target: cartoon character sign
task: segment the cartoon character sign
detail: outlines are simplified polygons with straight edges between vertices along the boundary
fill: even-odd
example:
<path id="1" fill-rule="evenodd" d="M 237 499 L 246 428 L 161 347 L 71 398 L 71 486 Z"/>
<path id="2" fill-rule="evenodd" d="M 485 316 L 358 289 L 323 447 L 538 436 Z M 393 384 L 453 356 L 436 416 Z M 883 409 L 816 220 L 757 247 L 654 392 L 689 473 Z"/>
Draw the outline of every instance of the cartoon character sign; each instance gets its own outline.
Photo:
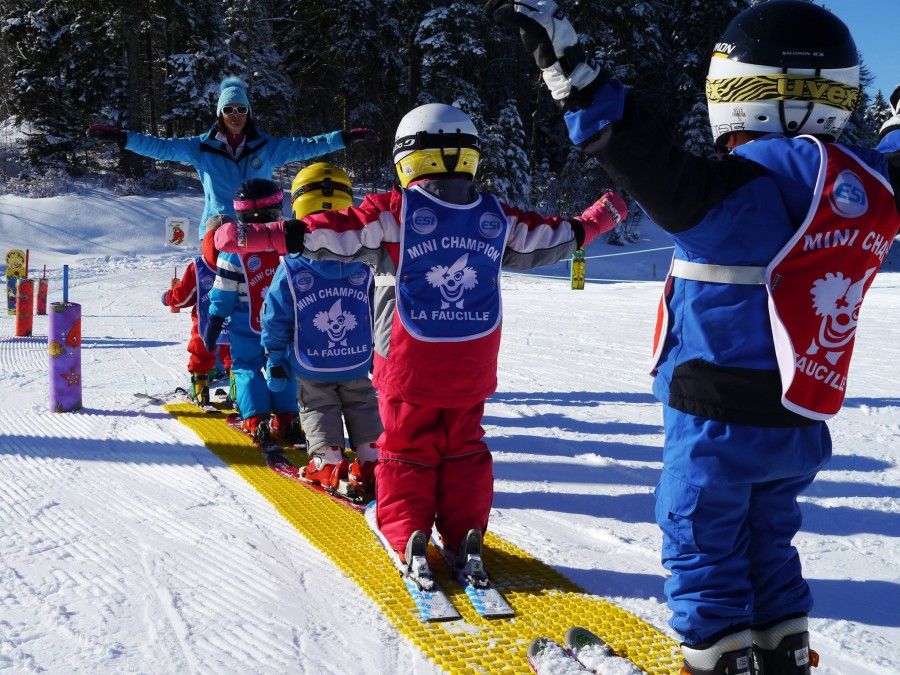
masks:
<path id="1" fill-rule="evenodd" d="M 25 252 L 19 249 L 12 249 L 7 252 L 5 260 L 7 266 L 6 273 L 8 311 L 8 315 L 16 315 L 16 302 L 17 284 L 18 278 L 25 276 L 26 255 Z"/>
<path id="2" fill-rule="evenodd" d="M 185 217 L 174 217 L 170 216 L 165 218 L 165 224 L 166 234 L 165 238 L 167 246 L 174 246 L 182 248 L 185 246 L 187 232 L 189 227 L 189 219 Z"/>

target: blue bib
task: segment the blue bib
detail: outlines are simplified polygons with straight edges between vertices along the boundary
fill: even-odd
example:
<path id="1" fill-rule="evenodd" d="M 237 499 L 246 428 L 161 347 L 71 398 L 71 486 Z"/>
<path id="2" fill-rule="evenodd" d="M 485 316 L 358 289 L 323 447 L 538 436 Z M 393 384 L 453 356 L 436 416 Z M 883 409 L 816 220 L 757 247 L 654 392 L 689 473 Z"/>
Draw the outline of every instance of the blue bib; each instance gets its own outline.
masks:
<path id="1" fill-rule="evenodd" d="M 204 336 L 209 314 L 210 299 L 209 295 L 214 283 L 216 275 L 216 270 L 208 265 L 202 255 L 194 258 L 196 282 L 198 329 L 199 336 Z M 216 344 L 229 344 L 228 323 L 226 319 Z"/>
<path id="2" fill-rule="evenodd" d="M 315 273 L 308 268 L 292 266 L 284 259 L 295 310 L 294 348 L 296 357 L 303 368 L 315 372 L 332 373 L 352 370 L 368 362 L 371 358 L 372 332 L 369 292 L 373 277 L 369 266 L 359 263 L 349 266 L 356 268 L 349 276 L 331 279 Z"/>
<path id="3" fill-rule="evenodd" d="M 400 254 L 397 275 L 397 311 L 403 326 L 411 335 L 423 341 L 450 342 L 474 340 L 495 331 L 501 320 L 500 269 L 509 229 L 500 204 L 493 195 L 482 193 L 474 204 L 458 205 L 437 200 L 418 188 L 405 189 L 401 220 Z"/>

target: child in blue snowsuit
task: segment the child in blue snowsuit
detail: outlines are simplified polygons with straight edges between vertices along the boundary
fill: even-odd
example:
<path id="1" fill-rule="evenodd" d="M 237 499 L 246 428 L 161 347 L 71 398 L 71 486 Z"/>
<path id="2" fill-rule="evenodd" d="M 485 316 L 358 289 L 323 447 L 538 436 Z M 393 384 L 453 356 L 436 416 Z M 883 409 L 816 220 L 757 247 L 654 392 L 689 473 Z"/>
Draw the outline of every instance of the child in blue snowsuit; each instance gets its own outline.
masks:
<path id="1" fill-rule="evenodd" d="M 366 264 L 328 260 L 311 260 L 298 254 L 283 257 L 267 294 L 262 322 L 262 343 L 268 355 L 267 377 L 271 389 L 279 392 L 288 379 L 295 380 L 300 404 L 300 421 L 305 433 L 311 463 L 300 471 L 306 479 L 338 489 L 346 478 L 354 490 L 372 493 L 377 449 L 375 443 L 383 430 L 379 414 L 377 396 L 369 376 L 372 360 L 373 333 L 370 302 L 373 274 Z M 295 219 L 326 210 L 339 210 L 353 205 L 352 184 L 345 171 L 326 163 L 316 163 L 300 170 L 291 186 L 292 208 Z M 356 457 L 351 466 L 343 454 L 345 425 Z"/>
<path id="2" fill-rule="evenodd" d="M 209 316 L 203 337 L 207 347 L 214 346 L 224 321 L 228 318 L 234 383 L 236 392 L 235 404 L 242 419 L 242 429 L 261 445 L 270 445 L 274 436 L 282 436 L 291 441 L 300 441 L 296 386 L 291 382 L 279 391 L 270 391 L 265 379 L 266 355 L 261 342 L 261 315 L 267 290 L 279 265 L 279 256 L 271 252 L 236 254 L 222 252 L 218 256 L 215 282 L 209 294 Z M 283 191 L 271 180 L 253 179 L 241 185 L 234 197 L 234 207 L 240 222 L 262 222 L 283 217 Z M 207 224 L 211 228 L 218 227 L 220 219 L 231 219 L 227 216 L 216 216 Z M 269 414 L 274 412 L 276 418 L 271 422 Z"/>
<path id="3" fill-rule="evenodd" d="M 713 137 L 722 152 L 704 159 L 680 148 L 657 114 L 588 58 L 570 23 L 552 0 L 532 3 L 490 0 L 484 10 L 495 21 L 519 28 L 565 118 L 572 142 L 599 160 L 604 169 L 675 242 L 675 255 L 658 313 L 653 392 L 664 405 L 663 471 L 656 492 L 656 517 L 663 534 L 662 560 L 671 575 L 665 585 L 673 626 L 683 637 L 684 674 L 806 675 L 818 659 L 809 648 L 808 615 L 814 603 L 792 542 L 802 523 L 797 498 L 831 457 L 832 445 L 825 419 L 840 410 L 860 305 L 900 225 L 898 210 L 900 127 L 897 99 L 877 150 L 835 144 L 858 97 L 859 67 L 857 49 L 844 23 L 822 7 L 800 0 L 769 0 L 736 16 L 715 48 L 706 87 Z"/>

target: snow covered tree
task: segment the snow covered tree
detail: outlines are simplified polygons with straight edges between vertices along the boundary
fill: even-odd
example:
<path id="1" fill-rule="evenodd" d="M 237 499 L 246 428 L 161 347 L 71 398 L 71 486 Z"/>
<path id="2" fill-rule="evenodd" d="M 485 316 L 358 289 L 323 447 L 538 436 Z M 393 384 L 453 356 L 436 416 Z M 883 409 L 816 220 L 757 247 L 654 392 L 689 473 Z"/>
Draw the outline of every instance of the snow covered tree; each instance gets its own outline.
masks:
<path id="1" fill-rule="evenodd" d="M 482 156 L 478 171 L 479 183 L 508 203 L 524 205 L 529 202 L 531 181 L 529 160 L 525 147 L 525 132 L 515 101 L 511 99 L 500 111 L 498 119 L 480 134 L 482 145 Z"/>
<path id="2" fill-rule="evenodd" d="M 37 0 L 27 0 L 7 7 L 2 28 L 7 45 L 16 47 L 7 50 L 4 57 L 8 58 L 5 67 L 10 76 L 8 83 L 8 103 L 18 125 L 27 122 L 29 127 L 22 157 L 25 165 L 40 172 L 52 167 L 75 171 L 82 169 L 82 159 L 78 152 L 84 133 L 84 122 L 114 88 L 108 84 L 121 78 L 121 68 L 107 60 L 98 45 L 109 44 L 109 25 L 103 21 L 104 13 L 86 2 L 46 3 Z"/>

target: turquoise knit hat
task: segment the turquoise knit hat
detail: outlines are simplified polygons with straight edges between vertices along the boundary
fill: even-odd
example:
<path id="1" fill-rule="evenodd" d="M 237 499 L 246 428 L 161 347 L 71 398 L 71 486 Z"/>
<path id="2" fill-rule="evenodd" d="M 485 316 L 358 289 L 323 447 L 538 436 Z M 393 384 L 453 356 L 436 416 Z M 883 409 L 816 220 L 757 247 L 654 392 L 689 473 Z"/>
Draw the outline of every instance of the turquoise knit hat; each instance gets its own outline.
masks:
<path id="1" fill-rule="evenodd" d="M 223 106 L 228 105 L 243 105 L 247 106 L 249 115 L 253 113 L 250 105 L 246 90 L 246 85 L 239 79 L 235 77 L 227 77 L 220 84 L 220 94 L 217 105 L 216 113 L 217 117 L 221 115 Z"/>

